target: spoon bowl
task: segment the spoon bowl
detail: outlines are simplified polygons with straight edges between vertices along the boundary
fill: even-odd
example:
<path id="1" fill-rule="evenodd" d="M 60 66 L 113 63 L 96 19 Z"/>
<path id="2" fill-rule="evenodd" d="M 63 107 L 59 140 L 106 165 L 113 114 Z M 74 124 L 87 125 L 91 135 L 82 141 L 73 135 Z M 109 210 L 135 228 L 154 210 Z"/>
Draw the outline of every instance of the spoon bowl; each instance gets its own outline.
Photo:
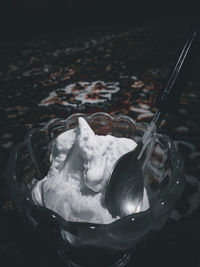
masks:
<path id="1" fill-rule="evenodd" d="M 114 218 L 120 214 L 121 217 L 141 211 L 142 203 L 141 199 L 143 199 L 144 188 L 143 179 L 140 178 L 143 176 L 143 172 L 142 165 L 143 167 L 144 156 L 141 160 L 137 161 L 138 152 L 140 152 L 141 147 L 136 146 L 135 150 L 129 152 L 123 155 L 115 164 L 112 170 L 112 179 L 108 180 L 107 186 L 113 190 L 106 189 L 105 198 L 105 202 L 108 209 Z M 126 178 L 126 182 L 124 182 L 124 175 Z M 115 205 L 110 205 L 110 203 L 115 203 Z"/>

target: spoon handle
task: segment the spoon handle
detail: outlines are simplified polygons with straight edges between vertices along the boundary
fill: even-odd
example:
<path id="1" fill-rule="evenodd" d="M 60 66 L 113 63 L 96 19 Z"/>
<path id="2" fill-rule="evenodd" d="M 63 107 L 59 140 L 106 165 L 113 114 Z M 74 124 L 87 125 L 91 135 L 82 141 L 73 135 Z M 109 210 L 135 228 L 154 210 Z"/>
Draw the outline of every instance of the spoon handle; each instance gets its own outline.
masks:
<path id="1" fill-rule="evenodd" d="M 200 48 L 199 37 L 199 28 L 197 25 L 191 32 L 184 46 L 175 66 L 166 84 L 160 94 L 157 98 L 155 105 L 158 107 L 158 111 L 155 115 L 153 121 L 158 127 L 162 118 L 164 114 L 174 110 L 177 105 L 179 99 L 183 90 L 184 85 L 188 82 L 190 75 L 191 75 L 195 65 L 194 63 L 198 58 Z"/>
<path id="2" fill-rule="evenodd" d="M 159 126 L 164 115 L 169 112 L 176 106 L 183 90 L 184 86 L 188 81 L 194 66 L 194 62 L 198 58 L 197 56 L 199 53 L 197 49 L 200 49 L 199 36 L 199 28 L 197 25 L 190 33 L 172 72 L 166 84 L 160 94 L 157 98 L 156 103 L 158 110 L 155 114 L 150 124 L 141 141 L 144 147 L 141 146 L 141 151 L 139 154 L 138 159 L 140 159 L 148 143 L 152 138 L 158 127 Z"/>

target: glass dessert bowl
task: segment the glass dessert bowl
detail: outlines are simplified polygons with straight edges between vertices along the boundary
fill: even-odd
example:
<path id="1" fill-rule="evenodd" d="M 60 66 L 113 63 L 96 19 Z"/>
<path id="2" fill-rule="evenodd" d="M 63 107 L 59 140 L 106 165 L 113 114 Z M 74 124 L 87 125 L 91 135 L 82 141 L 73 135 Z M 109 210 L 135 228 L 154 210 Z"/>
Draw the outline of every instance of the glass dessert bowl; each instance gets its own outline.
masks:
<path id="1" fill-rule="evenodd" d="M 184 187 L 183 170 L 183 160 L 175 148 L 171 140 L 165 135 L 156 134 L 154 147 L 144 170 L 145 178 L 147 182 L 146 190 L 148 198 L 149 206 L 146 210 L 120 218 L 111 223 L 105 224 L 85 222 L 68 221 L 55 212 L 44 207 L 35 204 L 31 196 L 31 192 L 36 180 L 40 180 L 45 177 L 51 164 L 50 159 L 53 142 L 58 135 L 77 126 L 79 116 L 85 118 L 92 129 L 97 135 L 112 135 L 116 137 L 126 137 L 132 139 L 137 143 L 140 140 L 147 128 L 148 124 L 144 123 L 137 123 L 128 116 L 118 116 L 114 117 L 106 113 L 100 112 L 90 115 L 77 113 L 70 116 L 66 119 L 57 118 L 30 130 L 24 141 L 16 146 L 11 152 L 6 172 L 6 178 L 11 190 L 12 197 L 15 204 L 23 219 L 34 228 L 41 229 L 41 225 L 52 235 L 55 246 L 62 259 L 69 266 L 125 266 L 129 259 L 136 245 L 148 238 L 155 232 L 161 229 L 166 222 L 171 211 L 175 205 Z"/>

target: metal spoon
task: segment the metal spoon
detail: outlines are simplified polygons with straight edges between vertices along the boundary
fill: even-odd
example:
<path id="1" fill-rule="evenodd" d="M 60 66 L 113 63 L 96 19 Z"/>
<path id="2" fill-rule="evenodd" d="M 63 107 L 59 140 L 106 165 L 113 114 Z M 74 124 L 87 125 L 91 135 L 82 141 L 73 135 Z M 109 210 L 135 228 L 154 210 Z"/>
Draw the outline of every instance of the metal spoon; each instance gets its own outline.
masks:
<path id="1" fill-rule="evenodd" d="M 194 56 L 196 56 L 196 42 L 199 31 L 196 27 L 190 34 L 179 57 L 177 62 L 169 79 L 161 94 L 158 97 L 156 103 L 158 107 L 158 111 L 155 113 L 154 117 L 142 139 L 137 145 L 135 149 L 127 153 L 118 159 L 113 168 L 109 177 L 105 193 L 105 205 L 112 215 L 114 217 L 119 216 L 121 217 L 138 212 L 141 210 L 143 200 L 144 188 L 144 178 L 142 172 L 150 154 L 154 143 L 154 136 L 159 125 L 163 117 L 176 103 L 181 94 L 183 85 L 188 79 L 188 74 L 191 69 L 190 65 L 194 65 Z"/>

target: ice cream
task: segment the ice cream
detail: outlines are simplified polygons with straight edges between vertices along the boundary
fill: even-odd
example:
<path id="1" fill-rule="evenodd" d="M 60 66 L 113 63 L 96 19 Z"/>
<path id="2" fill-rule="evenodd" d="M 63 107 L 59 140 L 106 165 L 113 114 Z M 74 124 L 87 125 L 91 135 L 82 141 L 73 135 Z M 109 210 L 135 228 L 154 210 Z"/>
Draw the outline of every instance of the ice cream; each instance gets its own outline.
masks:
<path id="1" fill-rule="evenodd" d="M 105 186 L 113 166 L 119 157 L 131 150 L 135 148 L 137 144 L 132 139 L 126 138 L 119 138 L 109 135 L 104 136 L 96 135 L 92 130 L 84 118 L 78 118 L 78 126 L 74 129 L 69 130 L 59 135 L 55 140 L 53 144 L 51 156 L 51 165 L 48 173 L 46 177 L 36 183 L 32 191 L 32 197 L 35 204 L 48 208 L 56 212 L 66 220 L 92 222 L 105 224 L 110 223 L 118 218 L 113 218 L 108 210 L 104 207 L 104 196 Z"/>

